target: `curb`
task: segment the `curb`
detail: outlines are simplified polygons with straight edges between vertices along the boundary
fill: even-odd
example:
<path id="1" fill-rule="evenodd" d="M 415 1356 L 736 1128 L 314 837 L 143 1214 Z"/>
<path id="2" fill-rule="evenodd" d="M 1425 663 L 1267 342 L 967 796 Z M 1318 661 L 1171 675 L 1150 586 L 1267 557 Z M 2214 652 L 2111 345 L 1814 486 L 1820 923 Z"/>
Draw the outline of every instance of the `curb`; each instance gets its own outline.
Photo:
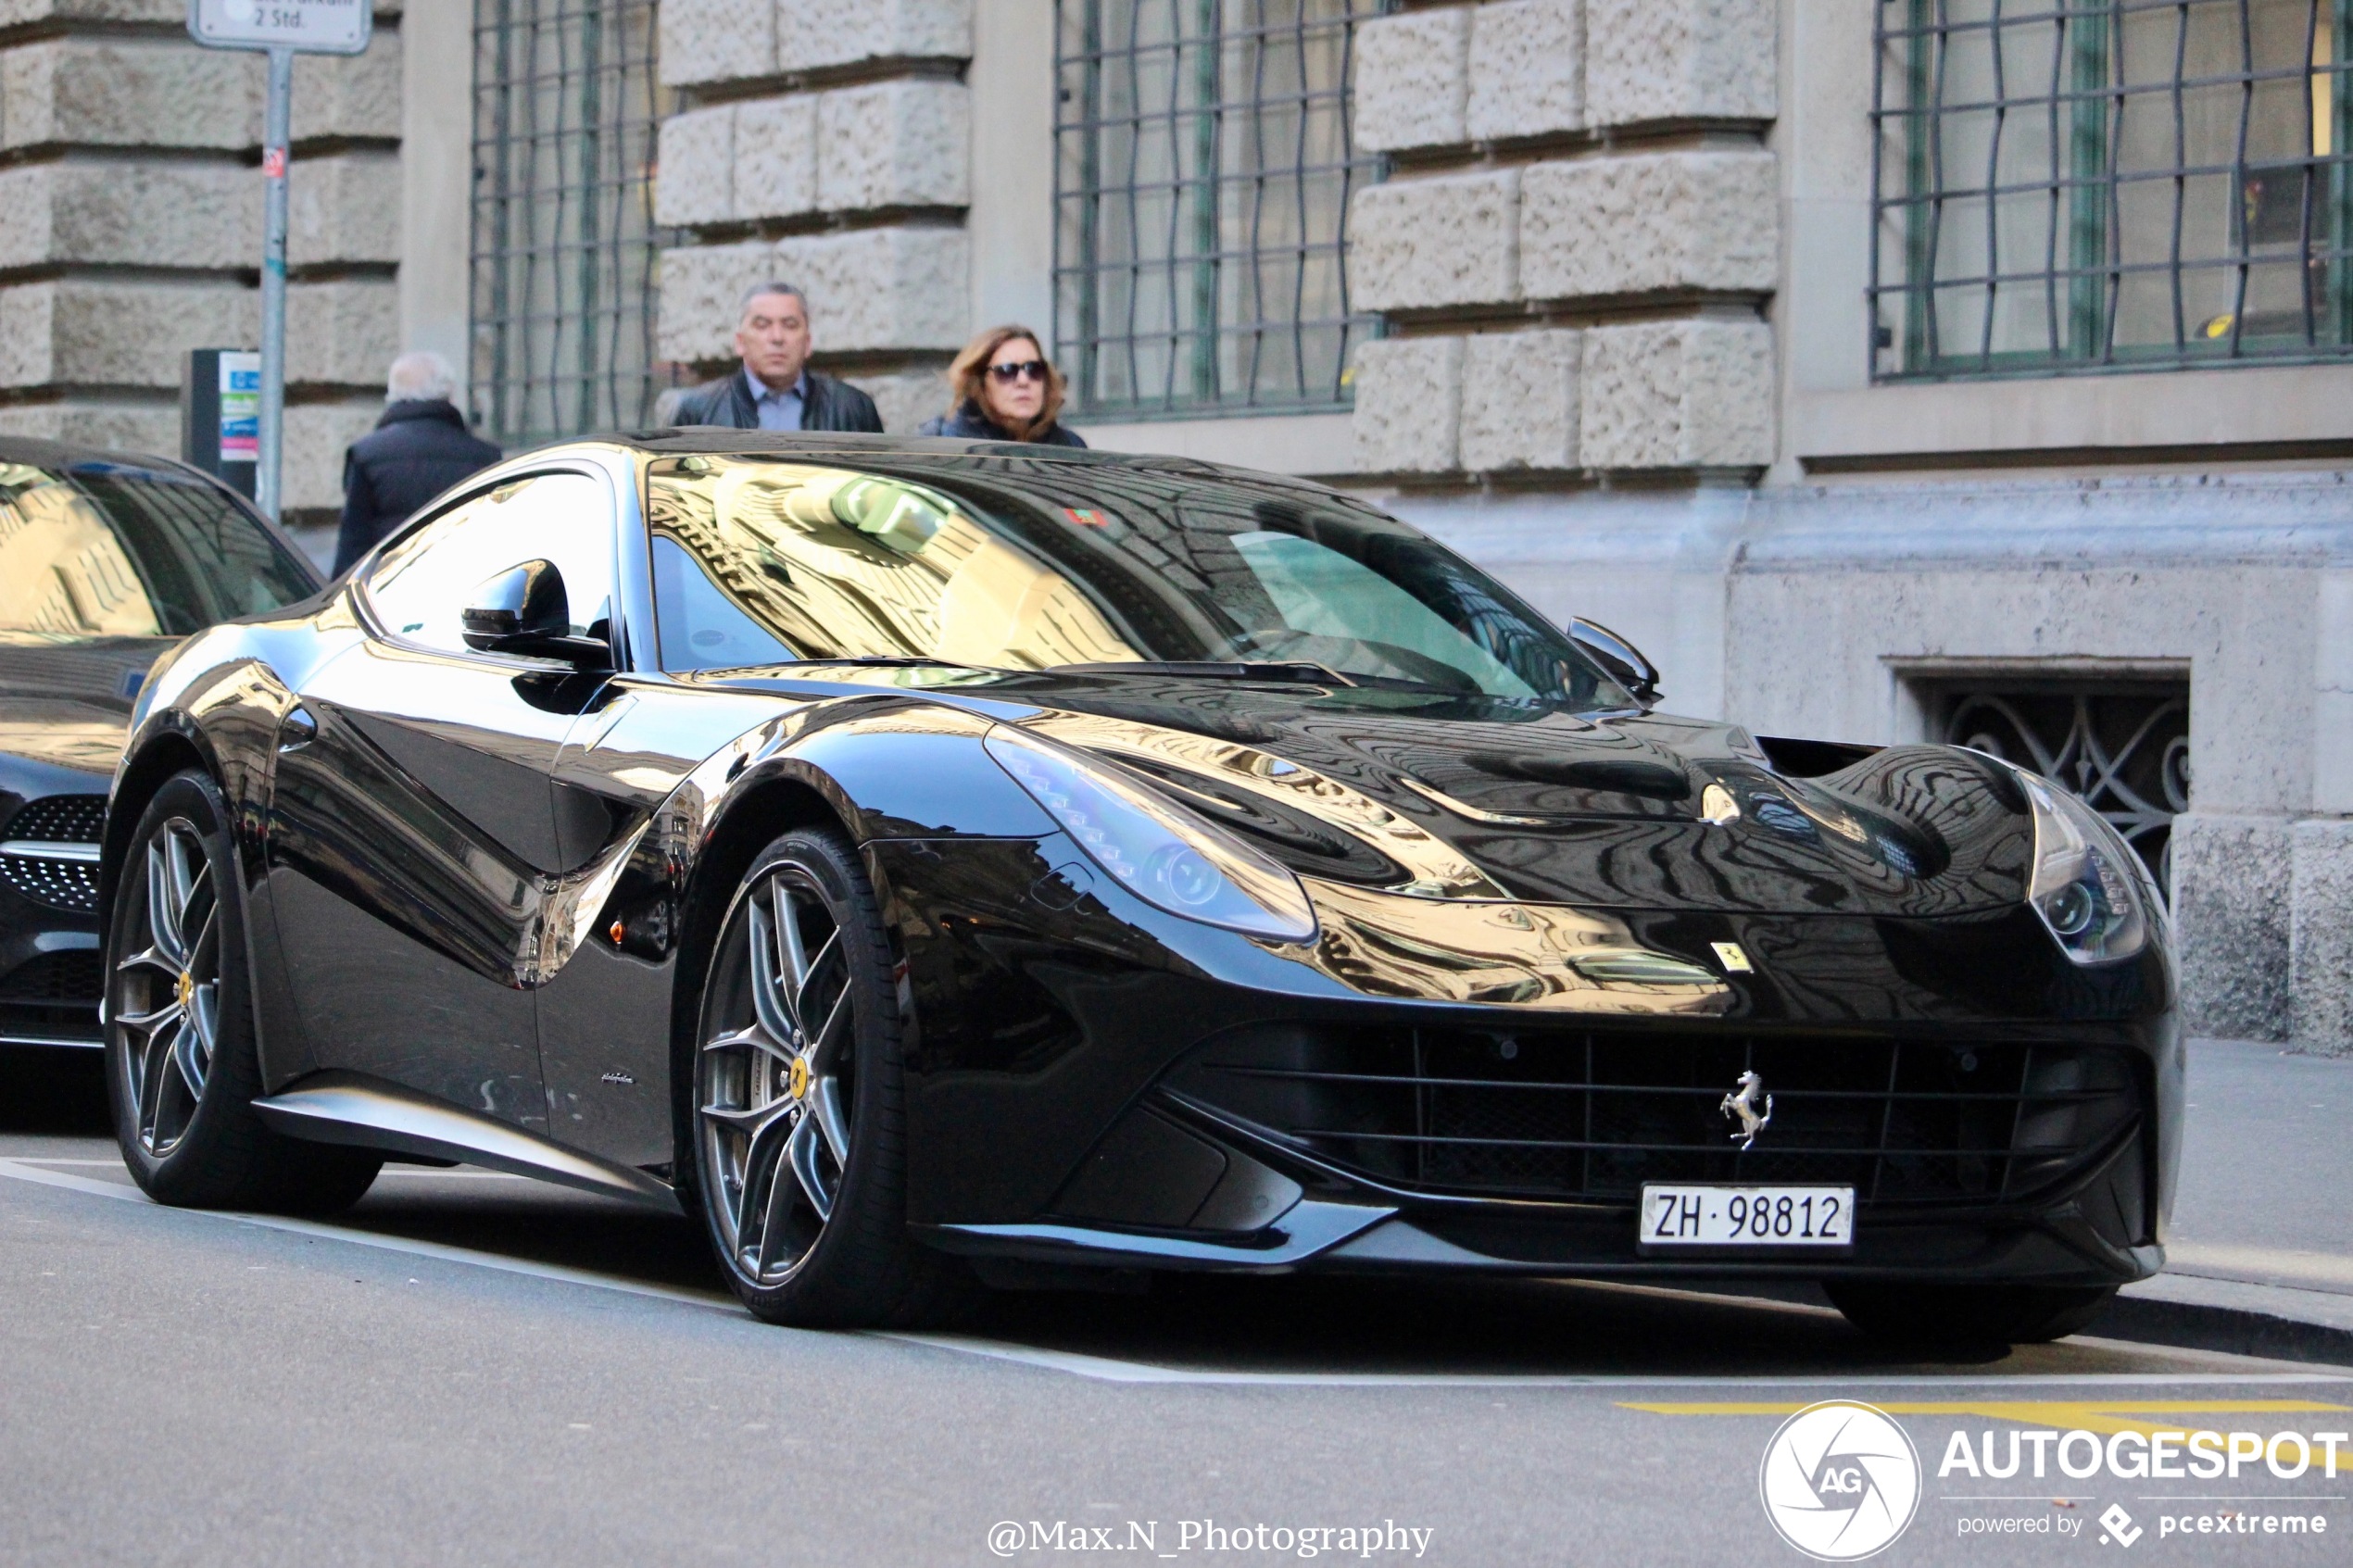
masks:
<path id="1" fill-rule="evenodd" d="M 2353 1366 L 2353 1330 L 2249 1310 L 2120 1295 L 2082 1334 L 2124 1340 L 2271 1359 Z"/>

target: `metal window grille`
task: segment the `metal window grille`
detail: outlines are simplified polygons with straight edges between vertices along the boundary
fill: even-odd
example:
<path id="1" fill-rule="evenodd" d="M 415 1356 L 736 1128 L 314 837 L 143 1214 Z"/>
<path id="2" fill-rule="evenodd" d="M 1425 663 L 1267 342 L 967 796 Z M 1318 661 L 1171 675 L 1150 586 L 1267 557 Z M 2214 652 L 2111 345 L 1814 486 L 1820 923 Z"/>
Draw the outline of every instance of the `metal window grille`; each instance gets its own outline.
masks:
<path id="1" fill-rule="evenodd" d="M 2353 158 L 2346 74 L 2353 66 L 2353 0 L 1878 0 L 1873 159 L 1875 236 L 1869 289 L 1876 378 L 1982 376 L 2322 359 L 2353 354 Z"/>
<path id="2" fill-rule="evenodd" d="M 492 438 L 510 446 L 647 421 L 655 395 L 675 378 L 654 359 L 655 261 L 661 236 L 650 218 L 655 126 L 670 106 L 656 75 L 655 5 L 649 0 L 476 0 L 472 301 L 474 395 Z"/>
<path id="3" fill-rule="evenodd" d="M 1373 332 L 1373 319 L 1352 310 L 1347 289 L 1345 217 L 1350 191 L 1377 173 L 1377 159 L 1355 149 L 1349 126 L 1355 23 L 1384 9 L 1386 0 L 1058 0 L 1056 286 L 1058 344 L 1081 412 L 1135 417 L 1264 408 L 1330 408 L 1347 406 L 1351 346 Z"/>
<path id="4" fill-rule="evenodd" d="M 1946 684 L 1928 690 L 1933 732 L 1950 743 L 1971 746 L 2036 771 L 2074 791 L 2104 816 L 2142 857 L 2162 888 L 2170 888 L 2170 845 L 2172 819 L 2190 806 L 2189 692 L 2186 683 L 2138 682 L 1992 681 Z"/>

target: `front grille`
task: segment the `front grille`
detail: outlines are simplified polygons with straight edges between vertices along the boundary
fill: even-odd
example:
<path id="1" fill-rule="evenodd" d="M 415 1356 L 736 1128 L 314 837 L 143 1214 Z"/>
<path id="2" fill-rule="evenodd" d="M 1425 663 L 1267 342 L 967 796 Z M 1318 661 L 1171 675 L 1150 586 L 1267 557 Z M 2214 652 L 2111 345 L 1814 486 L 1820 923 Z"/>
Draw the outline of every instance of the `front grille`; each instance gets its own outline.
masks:
<path id="1" fill-rule="evenodd" d="M 25 897 L 52 907 L 79 913 L 94 913 L 98 906 L 98 867 L 94 863 L 52 859 L 38 856 L 0 854 L 0 880 Z M 31 800 L 13 814 L 0 829 L 0 840 L 98 843 L 102 839 L 107 802 L 104 795 L 63 795 Z"/>
<path id="2" fill-rule="evenodd" d="M 2000 1200 L 2051 1185 L 2111 1142 L 2140 1110 L 2137 1078 L 2122 1052 L 2086 1047 L 1814 1037 L 1412 1030 L 1327 1031 L 1284 1028 L 1251 1032 L 1203 1047 L 1166 1082 L 1178 1097 L 1252 1124 L 1327 1162 L 1393 1185 L 1441 1193 L 1530 1198 L 1632 1200 L 1645 1181 L 1778 1182 L 1854 1185 L 1859 1201 L 1879 1205 Z M 1721 1102 L 1745 1071 L 1757 1072 L 1773 1098 L 1771 1120 L 1746 1153 L 1734 1147 Z"/>
<path id="3" fill-rule="evenodd" d="M 104 977 L 103 955 L 94 950 L 83 949 L 38 955 L 0 977 L 0 1037 L 17 1040 L 94 1041 L 99 1035 L 97 1014 Z"/>
<path id="4" fill-rule="evenodd" d="M 96 1006 L 103 987 L 104 967 L 102 955 L 93 948 L 40 954 L 0 978 L 0 1001 L 14 1003 L 66 1002 Z"/>
<path id="5" fill-rule="evenodd" d="M 65 841 L 96 844 L 102 840 L 107 797 L 86 794 L 53 796 L 31 800 L 9 818 L 0 830 L 0 839 Z"/>
<path id="6" fill-rule="evenodd" d="M 0 855 L 0 879 L 22 895 L 43 904 L 77 913 L 94 913 L 98 906 L 98 866 L 86 862 L 57 860 L 20 855 Z"/>

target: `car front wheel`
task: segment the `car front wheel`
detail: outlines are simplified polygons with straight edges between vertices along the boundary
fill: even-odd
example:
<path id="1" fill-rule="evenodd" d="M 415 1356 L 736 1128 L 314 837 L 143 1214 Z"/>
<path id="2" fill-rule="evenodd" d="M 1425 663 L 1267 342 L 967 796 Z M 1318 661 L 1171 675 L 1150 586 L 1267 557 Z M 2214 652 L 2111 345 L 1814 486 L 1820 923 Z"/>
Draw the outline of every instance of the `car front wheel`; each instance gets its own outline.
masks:
<path id="1" fill-rule="evenodd" d="M 737 1295 L 761 1319 L 801 1326 L 851 1326 L 910 1322 L 935 1315 L 957 1287 L 955 1262 L 912 1242 L 904 1226 L 906 1159 L 900 1059 L 900 1025 L 889 945 L 875 896 L 853 849 L 835 833 L 803 829 L 782 835 L 756 858 L 735 894 L 708 972 L 695 1047 L 696 1185 L 709 1236 Z"/>

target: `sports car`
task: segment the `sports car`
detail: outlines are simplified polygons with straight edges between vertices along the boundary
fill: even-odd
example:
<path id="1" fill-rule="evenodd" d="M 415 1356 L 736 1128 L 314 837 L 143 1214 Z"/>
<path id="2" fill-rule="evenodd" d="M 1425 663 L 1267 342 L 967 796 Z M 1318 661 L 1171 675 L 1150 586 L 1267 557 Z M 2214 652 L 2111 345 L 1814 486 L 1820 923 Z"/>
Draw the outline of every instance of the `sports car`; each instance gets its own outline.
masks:
<path id="1" fill-rule="evenodd" d="M 1784 739 L 1657 711 L 1657 675 L 1628 643 L 1586 621 L 1560 627 L 1441 545 L 1344 492 L 1189 460 L 988 444 L 696 431 L 584 439 L 512 459 L 430 507 L 322 596 L 190 638 L 145 685 L 105 826 L 110 1085 L 121 1148 L 139 1184 L 164 1202 L 328 1210 L 356 1199 L 386 1159 L 464 1160 L 686 1210 L 753 1312 L 796 1324 L 912 1322 L 991 1285 L 1179 1270 L 1502 1273 L 1648 1280 L 1819 1281 L 1856 1323 L 1881 1335 L 2016 1341 L 2070 1332 L 2124 1283 L 2156 1271 L 2178 1148 L 2182 1070 L 2163 899 L 2108 824 L 2053 783 L 1969 749 Z"/>
<path id="2" fill-rule="evenodd" d="M 102 973 L 97 905 L 99 845 L 109 784 L 128 734 L 132 699 L 152 663 L 184 636 L 223 619 L 272 608 L 316 593 L 321 580 L 291 543 L 213 478 L 167 460 L 27 439 L 0 439 L 0 1047 L 98 1048 Z"/>

